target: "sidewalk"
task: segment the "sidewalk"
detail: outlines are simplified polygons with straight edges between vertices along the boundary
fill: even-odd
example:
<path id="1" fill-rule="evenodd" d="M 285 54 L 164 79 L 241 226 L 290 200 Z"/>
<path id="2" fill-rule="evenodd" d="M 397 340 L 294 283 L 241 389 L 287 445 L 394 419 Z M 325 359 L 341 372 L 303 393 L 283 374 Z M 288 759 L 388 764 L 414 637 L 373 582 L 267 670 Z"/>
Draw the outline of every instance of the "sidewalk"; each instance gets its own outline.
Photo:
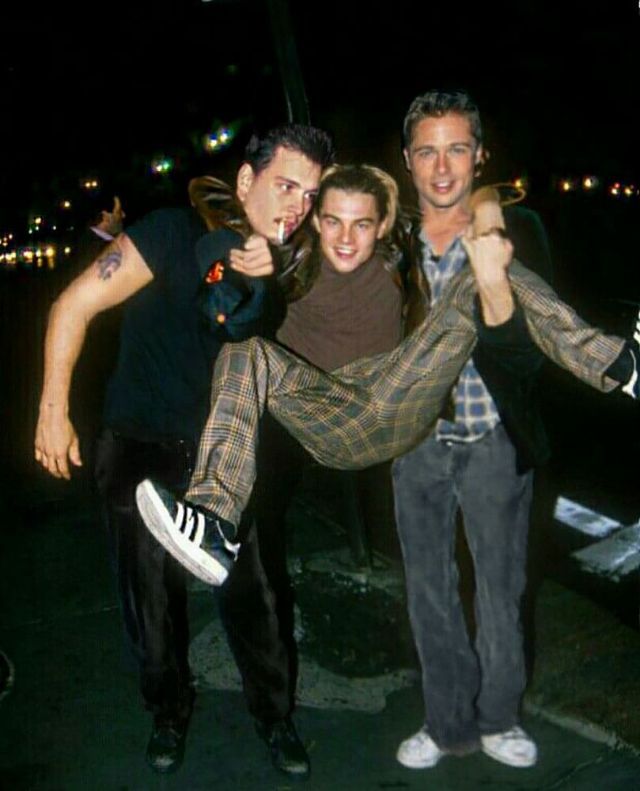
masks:
<path id="1" fill-rule="evenodd" d="M 445 759 L 433 770 L 417 772 L 402 768 L 393 758 L 399 742 L 420 726 L 422 703 L 398 575 L 393 567 L 366 580 L 341 568 L 342 539 L 313 525 L 306 511 L 293 514 L 303 544 L 310 535 L 313 545 L 293 568 L 299 606 L 298 635 L 301 652 L 300 706 L 295 719 L 302 737 L 308 742 L 313 768 L 311 780 L 303 786 L 311 791 L 433 788 L 438 789 L 623 789 L 640 787 L 640 758 L 631 747 L 640 748 L 640 635 L 588 600 L 545 580 L 538 595 L 535 673 L 525 702 L 524 723 L 539 743 L 541 761 L 533 770 L 515 770 L 480 755 Z M 143 791 L 155 789 L 254 791 L 291 788 L 291 781 L 271 769 L 264 745 L 255 737 L 217 616 L 214 595 L 196 583 L 191 594 L 192 661 L 200 686 L 183 768 L 174 776 L 160 777 L 149 772 L 143 758 L 150 722 L 139 703 L 136 682 L 123 659 L 121 628 L 104 536 L 95 523 L 95 505 L 85 497 L 53 485 L 47 492 L 33 490 L 22 526 L 4 516 L 0 579 L 1 619 L 0 644 L 17 667 L 14 689 L 0 705 L 0 787 L 17 791 Z"/>

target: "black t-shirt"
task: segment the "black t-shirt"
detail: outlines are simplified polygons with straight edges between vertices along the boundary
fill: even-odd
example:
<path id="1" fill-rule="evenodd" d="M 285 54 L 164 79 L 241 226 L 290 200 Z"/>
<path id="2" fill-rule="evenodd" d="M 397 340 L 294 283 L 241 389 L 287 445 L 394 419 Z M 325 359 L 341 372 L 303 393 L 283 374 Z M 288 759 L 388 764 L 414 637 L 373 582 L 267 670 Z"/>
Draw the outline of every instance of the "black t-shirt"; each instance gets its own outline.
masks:
<path id="1" fill-rule="evenodd" d="M 118 361 L 108 387 L 105 406 L 105 424 L 115 430 L 144 439 L 156 440 L 168 438 L 198 439 L 208 412 L 213 363 L 222 343 L 206 326 L 198 309 L 197 295 L 202 279 L 195 253 L 196 242 L 208 230 L 194 209 L 166 209 L 153 212 L 128 228 L 126 232 L 154 275 L 154 279 L 126 302 L 124 310 Z"/>

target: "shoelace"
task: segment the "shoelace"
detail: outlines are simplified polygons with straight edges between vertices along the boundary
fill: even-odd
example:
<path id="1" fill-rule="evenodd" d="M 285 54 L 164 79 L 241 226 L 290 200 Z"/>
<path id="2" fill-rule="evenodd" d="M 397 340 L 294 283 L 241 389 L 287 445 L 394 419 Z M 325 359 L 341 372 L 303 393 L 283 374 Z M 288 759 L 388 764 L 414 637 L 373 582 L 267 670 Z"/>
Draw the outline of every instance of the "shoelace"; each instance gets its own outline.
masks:
<path id="1" fill-rule="evenodd" d="M 495 735 L 500 738 L 498 739 L 502 742 L 518 741 L 522 740 L 529 741 L 528 737 L 522 729 L 518 726 L 514 726 L 514 727 L 500 734 Z"/>

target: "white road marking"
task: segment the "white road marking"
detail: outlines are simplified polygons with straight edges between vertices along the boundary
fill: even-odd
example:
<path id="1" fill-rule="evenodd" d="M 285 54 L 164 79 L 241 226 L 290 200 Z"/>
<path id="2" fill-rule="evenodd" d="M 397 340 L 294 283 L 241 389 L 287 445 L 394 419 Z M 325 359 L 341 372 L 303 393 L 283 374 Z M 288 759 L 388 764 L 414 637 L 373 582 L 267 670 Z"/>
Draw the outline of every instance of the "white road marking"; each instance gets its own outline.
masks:
<path id="1" fill-rule="evenodd" d="M 636 571 L 640 568 L 640 523 L 619 529 L 614 535 L 590 545 L 571 554 L 584 570 L 617 581 Z"/>
<path id="2" fill-rule="evenodd" d="M 587 535 L 598 538 L 606 537 L 622 527 L 620 523 L 569 499 L 562 497 L 557 498 L 554 514 L 555 519 Z"/>
<path id="3" fill-rule="evenodd" d="M 598 540 L 584 548 L 574 551 L 571 555 L 585 572 L 609 579 L 615 582 L 640 569 L 640 523 L 626 526 L 612 519 L 564 497 L 558 497 L 554 514 L 556 520 L 566 525 Z"/>

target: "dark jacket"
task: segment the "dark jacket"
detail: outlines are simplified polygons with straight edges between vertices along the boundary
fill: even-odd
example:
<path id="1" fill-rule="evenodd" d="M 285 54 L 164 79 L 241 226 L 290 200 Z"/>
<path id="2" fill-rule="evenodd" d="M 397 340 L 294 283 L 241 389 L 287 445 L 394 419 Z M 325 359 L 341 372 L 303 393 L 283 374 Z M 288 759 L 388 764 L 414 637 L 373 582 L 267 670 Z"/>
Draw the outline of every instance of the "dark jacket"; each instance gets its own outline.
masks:
<path id="1" fill-rule="evenodd" d="M 518 471 L 523 472 L 546 461 L 549 455 L 549 444 L 540 413 L 536 391 L 537 378 L 545 358 L 530 337 L 522 310 L 518 304 L 514 315 L 506 324 L 496 328 L 485 327 L 477 309 L 478 342 L 473 353 L 473 362 L 494 400 L 504 426 L 516 449 Z M 533 211 L 520 207 L 507 207 L 504 211 L 506 231 L 514 246 L 514 257 L 549 283 L 552 276 L 552 266 L 548 239 L 539 216 Z M 428 313 L 430 302 L 429 286 L 420 264 L 422 257 L 422 243 L 420 239 L 420 217 L 417 213 L 405 219 L 398 240 L 404 251 L 404 273 L 408 286 L 407 313 L 407 331 L 411 331 Z"/>

